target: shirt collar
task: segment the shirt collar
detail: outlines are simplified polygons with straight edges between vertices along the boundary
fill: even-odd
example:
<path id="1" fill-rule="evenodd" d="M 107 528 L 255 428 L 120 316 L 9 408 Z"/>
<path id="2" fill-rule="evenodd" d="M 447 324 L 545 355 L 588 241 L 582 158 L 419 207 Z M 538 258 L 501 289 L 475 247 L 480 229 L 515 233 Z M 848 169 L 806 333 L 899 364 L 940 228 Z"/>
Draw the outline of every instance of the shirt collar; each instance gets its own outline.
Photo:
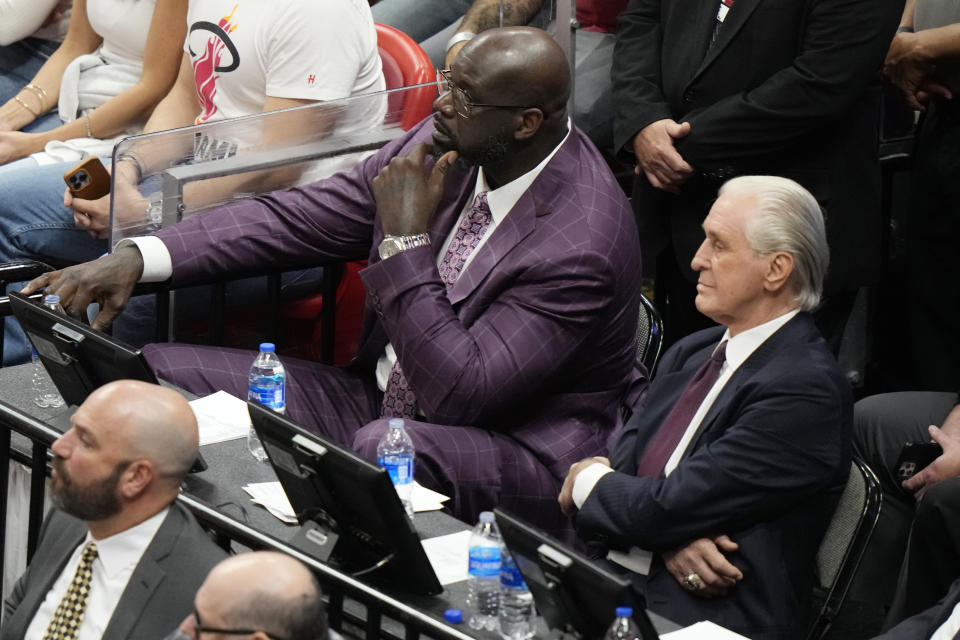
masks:
<path id="1" fill-rule="evenodd" d="M 731 339 L 728 328 L 724 333 L 721 342 L 727 340 L 725 359 L 728 366 L 735 370 L 764 342 L 798 313 L 800 309 L 795 309 L 762 324 L 739 333 Z"/>
<path id="2" fill-rule="evenodd" d="M 568 117 L 567 122 L 567 133 L 558 145 L 534 168 L 508 183 L 496 189 L 491 190 L 486 180 L 483 168 L 479 169 L 472 202 L 479 193 L 487 191 L 487 201 L 495 224 L 499 224 L 528 189 L 557 152 L 569 138 L 572 123 Z"/>
<path id="3" fill-rule="evenodd" d="M 114 576 L 126 567 L 135 566 L 140 560 L 145 550 L 150 543 L 160 527 L 170 508 L 168 506 L 153 516 L 130 528 L 101 540 L 94 540 L 88 531 L 84 545 L 92 541 L 97 544 L 97 557 L 102 564 L 107 578 Z"/>

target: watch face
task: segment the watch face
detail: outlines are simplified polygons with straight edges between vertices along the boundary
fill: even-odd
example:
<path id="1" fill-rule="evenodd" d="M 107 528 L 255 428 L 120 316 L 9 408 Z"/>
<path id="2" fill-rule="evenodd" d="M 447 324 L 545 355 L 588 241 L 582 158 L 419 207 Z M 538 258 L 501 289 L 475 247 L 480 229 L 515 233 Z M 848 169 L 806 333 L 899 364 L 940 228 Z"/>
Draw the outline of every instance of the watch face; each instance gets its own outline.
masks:
<path id="1" fill-rule="evenodd" d="M 383 239 L 378 248 L 378 253 L 382 261 L 394 255 L 402 250 L 402 244 L 399 238 L 391 236 L 388 236 Z"/>

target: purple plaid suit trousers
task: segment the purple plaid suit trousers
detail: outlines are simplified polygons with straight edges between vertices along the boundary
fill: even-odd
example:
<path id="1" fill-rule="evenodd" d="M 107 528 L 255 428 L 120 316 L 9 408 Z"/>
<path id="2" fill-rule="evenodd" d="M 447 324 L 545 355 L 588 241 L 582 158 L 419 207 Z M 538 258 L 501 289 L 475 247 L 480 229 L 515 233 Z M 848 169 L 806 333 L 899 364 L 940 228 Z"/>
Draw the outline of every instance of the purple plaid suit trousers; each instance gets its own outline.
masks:
<path id="1" fill-rule="evenodd" d="M 700 367 L 686 387 L 646 448 L 637 466 L 637 475 L 645 477 L 660 477 L 668 461 L 685 433 L 698 409 L 717 380 L 724 362 L 727 342 L 725 339 L 714 351 L 710 358 Z"/>
<path id="2" fill-rule="evenodd" d="M 492 216 L 487 200 L 487 192 L 481 192 L 476 196 L 470 212 L 464 217 L 457 229 L 443 258 L 438 267 L 441 279 L 448 289 L 456 282 L 467 260 L 481 240 L 489 227 Z M 382 417 L 399 417 L 411 419 L 416 416 L 416 398 L 407 381 L 397 359 L 391 368 L 383 398 L 381 413 Z"/>

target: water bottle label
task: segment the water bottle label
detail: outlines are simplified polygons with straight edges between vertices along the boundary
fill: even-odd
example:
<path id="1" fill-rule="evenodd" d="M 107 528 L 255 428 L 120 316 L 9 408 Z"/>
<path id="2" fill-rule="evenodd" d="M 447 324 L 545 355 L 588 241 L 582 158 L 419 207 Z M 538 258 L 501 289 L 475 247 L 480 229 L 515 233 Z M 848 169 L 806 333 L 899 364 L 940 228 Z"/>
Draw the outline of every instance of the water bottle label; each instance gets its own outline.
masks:
<path id="1" fill-rule="evenodd" d="M 502 587 L 514 589 L 528 589 L 519 570 L 515 565 L 509 565 L 504 563 L 500 571 L 500 581 Z"/>
<path id="2" fill-rule="evenodd" d="M 498 576 L 501 568 L 500 551 L 499 547 L 482 547 L 476 546 L 469 549 L 469 574 L 481 578 L 490 578 Z"/>
<path id="3" fill-rule="evenodd" d="M 248 400 L 255 401 L 275 411 L 285 409 L 284 385 L 264 387 L 250 386 L 248 394 Z"/>
<path id="4" fill-rule="evenodd" d="M 404 485 L 412 482 L 414 475 L 414 460 L 412 456 L 386 456 L 378 459 L 378 464 L 387 470 L 391 480 L 394 485 Z"/>

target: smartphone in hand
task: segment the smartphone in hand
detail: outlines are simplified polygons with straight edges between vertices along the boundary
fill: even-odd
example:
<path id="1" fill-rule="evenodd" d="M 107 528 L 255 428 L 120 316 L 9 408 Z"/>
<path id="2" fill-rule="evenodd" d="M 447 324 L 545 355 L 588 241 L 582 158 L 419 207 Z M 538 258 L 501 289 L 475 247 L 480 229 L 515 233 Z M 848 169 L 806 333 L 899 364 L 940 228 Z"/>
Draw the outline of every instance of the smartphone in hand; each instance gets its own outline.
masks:
<path id="1" fill-rule="evenodd" d="M 110 193 L 110 175 L 97 157 L 91 157 L 84 160 L 64 174 L 64 180 L 74 197 L 90 200 L 98 199 Z"/>
<path id="2" fill-rule="evenodd" d="M 903 482 L 922 470 L 943 453 L 942 446 L 935 442 L 913 442 L 904 444 L 896 465 L 897 474 L 900 481 Z"/>

